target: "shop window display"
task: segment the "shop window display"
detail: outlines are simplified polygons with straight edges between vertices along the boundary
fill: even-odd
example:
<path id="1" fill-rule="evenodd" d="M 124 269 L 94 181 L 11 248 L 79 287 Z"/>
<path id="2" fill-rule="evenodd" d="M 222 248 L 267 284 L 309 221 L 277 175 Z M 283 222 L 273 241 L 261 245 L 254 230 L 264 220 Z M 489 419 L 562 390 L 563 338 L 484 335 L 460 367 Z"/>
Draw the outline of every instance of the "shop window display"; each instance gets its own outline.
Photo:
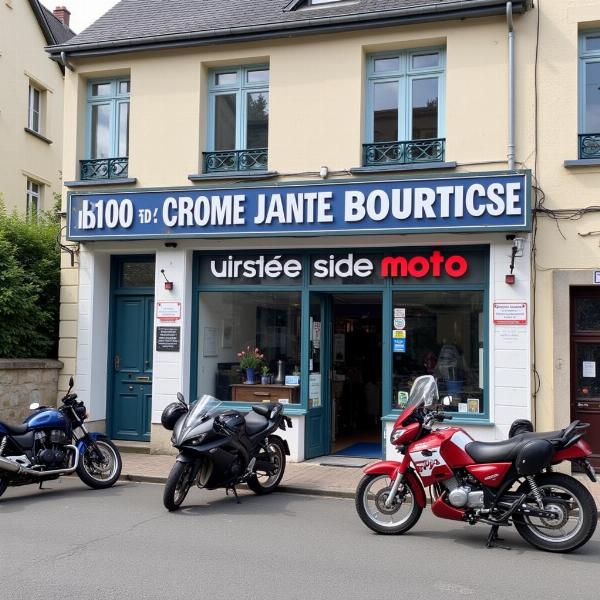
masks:
<path id="1" fill-rule="evenodd" d="M 299 292 L 201 292 L 199 296 L 198 363 L 198 395 L 211 394 L 221 400 L 268 401 L 286 400 L 290 403 L 299 402 L 299 386 L 289 385 L 289 390 L 285 390 L 286 378 L 288 383 L 299 374 L 300 362 L 301 296 Z M 247 370 L 242 368 L 239 355 L 248 349 L 257 350 L 263 357 L 261 364 L 256 366 L 254 384 L 248 383 Z M 257 393 L 249 393 L 249 388 Z"/>
<path id="2" fill-rule="evenodd" d="M 482 291 L 456 291 L 412 292 L 393 292 L 394 324 L 393 363 L 393 408 L 401 409 L 408 399 L 408 393 L 415 378 L 429 373 L 436 377 L 441 396 L 451 396 L 451 404 L 446 410 L 468 414 L 485 414 L 483 371 L 483 312 L 484 300 Z"/>

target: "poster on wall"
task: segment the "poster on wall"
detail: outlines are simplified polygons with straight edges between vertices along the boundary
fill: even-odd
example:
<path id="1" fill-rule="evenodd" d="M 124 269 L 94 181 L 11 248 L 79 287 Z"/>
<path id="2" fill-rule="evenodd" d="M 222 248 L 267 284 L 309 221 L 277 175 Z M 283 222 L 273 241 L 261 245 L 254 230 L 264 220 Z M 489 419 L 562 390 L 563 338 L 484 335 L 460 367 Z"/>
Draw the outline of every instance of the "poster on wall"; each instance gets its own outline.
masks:
<path id="1" fill-rule="evenodd" d="M 395 330 L 392 332 L 393 352 L 396 353 L 402 353 L 406 352 L 406 331 L 402 330 Z"/>
<path id="2" fill-rule="evenodd" d="M 321 373 L 311 373 L 309 379 L 309 407 L 316 408 L 321 406 Z"/>
<path id="3" fill-rule="evenodd" d="M 345 334 L 334 334 L 333 347 L 334 353 L 333 351 L 334 361 L 341 361 L 345 360 Z"/>
<path id="4" fill-rule="evenodd" d="M 160 326 L 156 328 L 156 351 L 161 352 L 179 352 L 180 348 L 180 334 L 181 328 L 178 326 Z"/>
<path id="5" fill-rule="evenodd" d="M 527 302 L 494 302 L 493 307 L 493 316 L 494 324 L 499 325 L 527 325 Z"/>
<path id="6" fill-rule="evenodd" d="M 158 320 L 163 321 L 176 321 L 181 319 L 181 302 L 163 301 L 157 302 L 156 315 Z"/>
<path id="7" fill-rule="evenodd" d="M 203 356 L 207 357 L 218 356 L 217 341 L 217 337 L 218 329 L 215 327 L 204 327 L 203 348 Z"/>

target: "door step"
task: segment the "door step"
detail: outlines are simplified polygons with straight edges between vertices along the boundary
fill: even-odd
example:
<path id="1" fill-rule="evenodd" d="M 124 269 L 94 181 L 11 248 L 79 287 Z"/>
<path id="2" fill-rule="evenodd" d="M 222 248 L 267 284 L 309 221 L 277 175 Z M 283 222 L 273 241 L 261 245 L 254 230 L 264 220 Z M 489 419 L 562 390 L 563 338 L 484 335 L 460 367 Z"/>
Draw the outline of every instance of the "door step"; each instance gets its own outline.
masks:
<path id="1" fill-rule="evenodd" d="M 150 442 L 127 441 L 123 440 L 112 440 L 117 447 L 121 453 L 150 454 Z"/>

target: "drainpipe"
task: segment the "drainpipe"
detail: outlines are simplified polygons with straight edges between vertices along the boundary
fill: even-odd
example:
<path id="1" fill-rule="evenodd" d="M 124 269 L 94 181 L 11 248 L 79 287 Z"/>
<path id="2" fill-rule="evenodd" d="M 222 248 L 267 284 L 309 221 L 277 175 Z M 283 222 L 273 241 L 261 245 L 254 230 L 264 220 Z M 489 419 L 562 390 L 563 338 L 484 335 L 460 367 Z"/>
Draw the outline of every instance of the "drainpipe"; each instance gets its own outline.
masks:
<path id="1" fill-rule="evenodd" d="M 508 118 L 509 122 L 508 139 L 508 170 L 515 170 L 515 54 L 514 49 L 515 41 L 513 21 L 513 4 L 510 0 L 506 6 L 506 11 L 508 31 L 508 85 L 509 105 Z"/>
<path id="2" fill-rule="evenodd" d="M 72 71 L 73 71 L 74 73 L 75 69 L 72 64 L 69 63 L 64 50 L 60 54 L 61 64 L 62 62 L 63 67 L 67 68 Z"/>

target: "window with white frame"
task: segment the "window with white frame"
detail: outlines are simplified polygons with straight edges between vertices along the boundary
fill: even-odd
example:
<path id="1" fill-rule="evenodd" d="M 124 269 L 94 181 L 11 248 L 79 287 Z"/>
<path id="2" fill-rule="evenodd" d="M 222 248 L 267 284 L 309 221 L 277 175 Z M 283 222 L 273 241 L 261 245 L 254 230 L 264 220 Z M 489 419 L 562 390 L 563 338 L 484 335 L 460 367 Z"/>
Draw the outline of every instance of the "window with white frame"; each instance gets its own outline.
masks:
<path id="1" fill-rule="evenodd" d="M 445 51 L 438 48 L 369 55 L 367 64 L 368 82 L 368 92 L 366 127 L 367 141 L 371 143 L 396 141 L 432 139 L 444 137 L 443 107 L 444 99 Z"/>
<path id="2" fill-rule="evenodd" d="M 30 83 L 29 85 L 28 102 L 28 119 L 27 128 L 39 134 L 42 134 L 43 122 L 42 107 L 44 96 L 44 91 Z"/>
<path id="3" fill-rule="evenodd" d="M 88 85 L 88 117 L 87 158 L 92 159 L 124 158 L 128 157 L 129 151 L 130 90 L 130 80 L 121 78 L 90 81 Z"/>
<path id="4" fill-rule="evenodd" d="M 579 158 L 600 158 L 600 31 L 589 31 L 580 33 L 579 49 Z"/>
<path id="5" fill-rule="evenodd" d="M 269 67 L 264 65 L 214 70 L 209 72 L 209 109 L 208 148 L 210 152 L 222 151 L 267 149 L 268 145 L 269 103 Z"/>
<path id="6" fill-rule="evenodd" d="M 42 202 L 42 185 L 30 179 L 27 179 L 26 200 L 26 215 L 29 217 L 35 218 L 40 210 Z"/>

